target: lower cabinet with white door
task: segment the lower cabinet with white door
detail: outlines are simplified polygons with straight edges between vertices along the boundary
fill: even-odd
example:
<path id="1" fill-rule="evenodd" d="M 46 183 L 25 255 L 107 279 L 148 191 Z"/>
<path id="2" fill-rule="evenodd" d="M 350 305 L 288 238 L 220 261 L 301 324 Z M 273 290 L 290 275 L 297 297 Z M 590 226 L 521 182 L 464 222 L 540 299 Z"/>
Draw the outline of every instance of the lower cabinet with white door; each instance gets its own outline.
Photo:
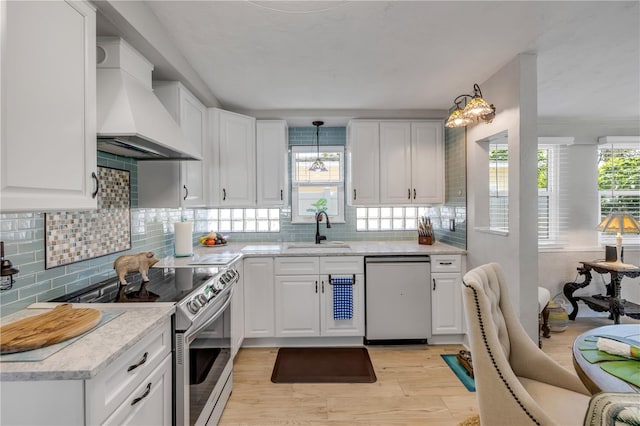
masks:
<path id="1" fill-rule="evenodd" d="M 166 318 L 160 327 L 155 328 L 122 354 L 116 358 L 94 376 L 86 380 L 46 380 L 2 381 L 2 394 L 0 416 L 0 423 L 15 425 L 137 425 L 146 424 L 159 426 L 172 424 L 172 364 L 171 318 Z"/>
<path id="2" fill-rule="evenodd" d="M 458 255 L 431 255 L 431 262 L 432 318 L 432 334 L 434 337 L 438 335 L 455 335 L 464 333 L 463 325 L 462 296 L 461 284 L 462 256 Z"/>
<path id="3" fill-rule="evenodd" d="M 275 337 L 364 336 L 364 266 L 363 257 L 356 256 L 336 257 L 329 257 L 279 257 L 275 259 L 274 269 L 275 277 Z M 337 278 L 352 278 L 352 312 L 350 319 L 334 319 L 334 297 L 332 279 Z"/>

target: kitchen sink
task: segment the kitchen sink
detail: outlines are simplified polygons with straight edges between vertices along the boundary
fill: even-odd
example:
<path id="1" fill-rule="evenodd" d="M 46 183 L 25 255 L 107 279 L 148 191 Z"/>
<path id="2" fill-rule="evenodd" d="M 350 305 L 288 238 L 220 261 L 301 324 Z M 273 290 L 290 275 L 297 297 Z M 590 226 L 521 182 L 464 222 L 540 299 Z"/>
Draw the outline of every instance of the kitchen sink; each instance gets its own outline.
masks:
<path id="1" fill-rule="evenodd" d="M 351 249 L 349 245 L 343 242 L 339 241 L 331 241 L 329 242 L 324 242 L 320 244 L 310 243 L 290 243 L 286 245 L 286 251 L 291 252 L 304 252 L 308 253 L 331 252 L 341 252 L 350 251 Z"/>

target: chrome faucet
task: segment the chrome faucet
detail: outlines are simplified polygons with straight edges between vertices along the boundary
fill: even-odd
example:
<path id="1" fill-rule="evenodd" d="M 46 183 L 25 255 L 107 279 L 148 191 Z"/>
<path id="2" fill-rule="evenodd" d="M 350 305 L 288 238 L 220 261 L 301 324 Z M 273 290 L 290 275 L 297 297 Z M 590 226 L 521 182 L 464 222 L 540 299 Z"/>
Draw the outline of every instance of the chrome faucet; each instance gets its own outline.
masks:
<path id="1" fill-rule="evenodd" d="M 323 213 L 326 218 L 326 228 L 331 228 L 331 226 L 328 215 L 325 211 L 321 211 L 317 213 L 316 213 L 315 217 L 316 221 L 316 228 L 315 243 L 319 245 L 322 240 L 326 240 L 326 236 L 324 236 L 320 235 L 319 227 L 319 223 L 322 219 L 322 215 Z"/>

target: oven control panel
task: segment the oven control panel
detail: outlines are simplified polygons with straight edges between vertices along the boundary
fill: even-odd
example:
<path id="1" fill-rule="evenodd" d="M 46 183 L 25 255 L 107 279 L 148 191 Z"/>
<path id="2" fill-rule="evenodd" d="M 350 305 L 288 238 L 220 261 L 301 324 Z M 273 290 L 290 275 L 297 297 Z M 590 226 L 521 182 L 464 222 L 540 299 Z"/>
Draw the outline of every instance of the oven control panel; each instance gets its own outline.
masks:
<path id="1" fill-rule="evenodd" d="M 186 303 L 185 306 L 190 313 L 195 315 L 197 313 L 206 305 L 229 285 L 237 281 L 239 275 L 236 270 L 230 268 L 219 275 L 210 283 L 205 285 L 201 290 L 195 292 Z"/>

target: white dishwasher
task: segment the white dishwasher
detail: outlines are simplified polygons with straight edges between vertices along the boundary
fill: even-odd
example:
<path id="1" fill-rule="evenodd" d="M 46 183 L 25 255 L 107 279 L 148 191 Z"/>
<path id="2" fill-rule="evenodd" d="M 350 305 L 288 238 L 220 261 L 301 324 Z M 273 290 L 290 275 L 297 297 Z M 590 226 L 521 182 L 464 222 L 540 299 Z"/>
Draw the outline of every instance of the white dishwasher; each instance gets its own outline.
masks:
<path id="1" fill-rule="evenodd" d="M 429 256 L 377 256 L 365 258 L 365 344 L 416 343 L 424 343 L 431 338 L 431 300 Z"/>

